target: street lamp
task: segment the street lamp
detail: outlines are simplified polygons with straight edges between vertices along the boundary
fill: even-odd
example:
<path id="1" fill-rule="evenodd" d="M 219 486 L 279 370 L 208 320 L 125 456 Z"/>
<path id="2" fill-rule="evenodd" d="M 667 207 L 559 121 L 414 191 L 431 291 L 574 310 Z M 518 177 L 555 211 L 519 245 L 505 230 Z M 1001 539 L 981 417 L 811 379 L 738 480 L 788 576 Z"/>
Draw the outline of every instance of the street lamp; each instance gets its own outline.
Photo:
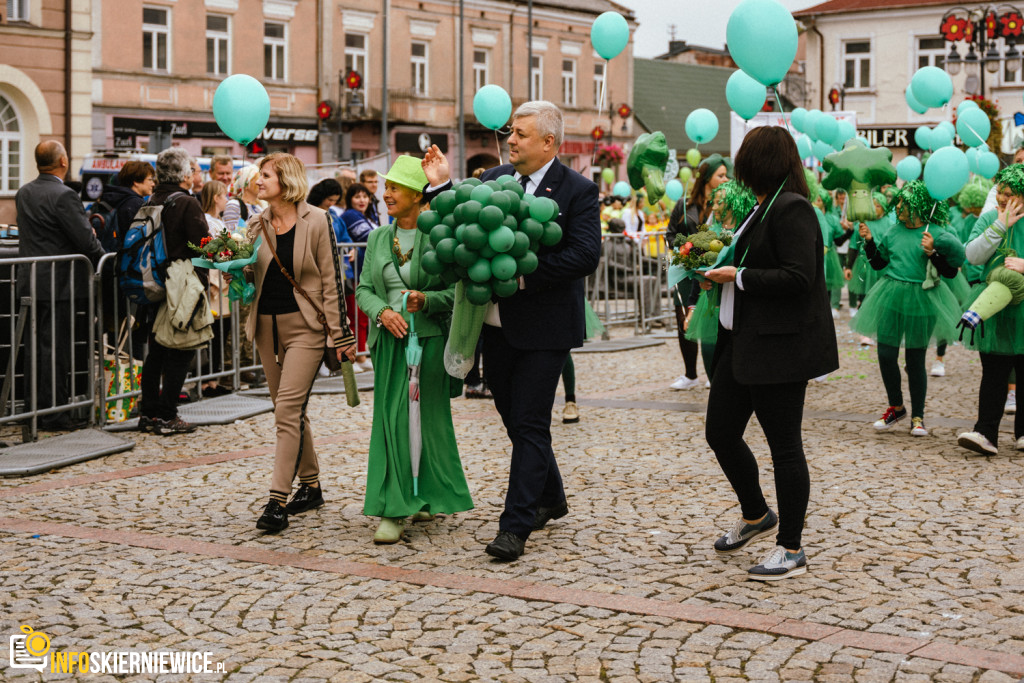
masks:
<path id="1" fill-rule="evenodd" d="M 1012 5 L 1005 4 L 970 9 L 962 7 L 955 7 L 946 12 L 941 19 L 939 31 L 945 40 L 953 44 L 944 61 L 943 67 L 952 76 L 958 75 L 962 67 L 968 77 L 980 77 L 980 94 L 984 97 L 985 73 L 996 74 L 1004 63 L 1007 71 L 1014 73 L 1021 69 L 1021 53 L 1016 49 L 1016 44 L 1024 34 L 1024 17 L 1019 9 Z M 967 53 L 962 58 L 955 44 L 961 41 L 967 43 Z M 1000 53 L 998 41 L 1001 37 L 1007 47 L 1004 55 Z"/>

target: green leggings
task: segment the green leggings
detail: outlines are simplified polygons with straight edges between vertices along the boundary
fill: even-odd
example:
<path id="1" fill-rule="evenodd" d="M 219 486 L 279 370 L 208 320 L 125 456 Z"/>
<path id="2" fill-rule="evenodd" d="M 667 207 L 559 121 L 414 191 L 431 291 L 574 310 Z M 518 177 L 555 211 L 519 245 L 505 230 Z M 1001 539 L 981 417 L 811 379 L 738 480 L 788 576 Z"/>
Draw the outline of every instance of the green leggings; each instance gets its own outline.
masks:
<path id="1" fill-rule="evenodd" d="M 923 418 L 927 389 L 927 373 L 925 367 L 926 349 L 909 349 L 905 349 L 905 369 L 907 374 L 912 406 L 911 416 Z M 881 375 L 890 406 L 901 406 L 904 402 L 901 384 L 902 380 L 898 363 L 899 347 L 878 343 L 878 358 Z"/>
<path id="2" fill-rule="evenodd" d="M 567 357 L 562 370 L 562 379 L 565 391 L 565 402 L 575 402 L 576 398 L 575 393 L 575 368 L 571 353 Z"/>

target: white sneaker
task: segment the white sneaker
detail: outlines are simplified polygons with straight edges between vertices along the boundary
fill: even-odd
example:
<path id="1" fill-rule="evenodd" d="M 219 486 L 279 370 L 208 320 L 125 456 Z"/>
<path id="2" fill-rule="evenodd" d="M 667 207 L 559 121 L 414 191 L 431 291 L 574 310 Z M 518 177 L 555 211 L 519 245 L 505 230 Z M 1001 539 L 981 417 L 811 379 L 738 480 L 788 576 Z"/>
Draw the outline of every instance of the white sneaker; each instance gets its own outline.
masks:
<path id="1" fill-rule="evenodd" d="M 917 417 L 912 417 L 912 427 L 910 431 L 910 435 L 917 437 L 927 436 L 928 432 L 923 423 L 923 418 Z"/>
<path id="2" fill-rule="evenodd" d="M 859 310 L 855 307 L 851 307 L 849 310 L 850 317 L 852 318 L 856 316 L 858 311 Z"/>
<path id="3" fill-rule="evenodd" d="M 1015 446 L 1017 451 L 1024 451 L 1024 435 L 1016 440 L 1016 444 Z"/>
<path id="4" fill-rule="evenodd" d="M 351 365 L 352 365 L 353 373 L 356 374 L 364 372 L 364 370 L 359 363 L 355 362 L 352 362 Z"/>
<path id="5" fill-rule="evenodd" d="M 870 346 L 874 344 L 874 340 L 869 337 L 865 336 L 861 336 L 859 342 L 862 347 Z"/>
<path id="6" fill-rule="evenodd" d="M 944 377 L 946 373 L 945 371 L 944 362 L 938 360 L 933 363 L 930 371 L 930 375 L 934 377 Z"/>
<path id="7" fill-rule="evenodd" d="M 710 388 L 711 386 L 711 381 L 709 380 L 707 380 L 705 384 L 705 388 Z"/>
<path id="8" fill-rule="evenodd" d="M 1004 413 L 1009 414 L 1015 414 L 1016 410 L 1016 394 L 1015 390 L 1009 390 L 1007 398 L 1004 408 Z"/>
<path id="9" fill-rule="evenodd" d="M 832 316 L 834 320 L 838 320 L 840 316 L 838 310 L 833 308 L 832 311 Z"/>
<path id="10" fill-rule="evenodd" d="M 828 378 L 828 373 L 825 374 L 814 378 L 814 381 L 821 382 L 825 382 Z"/>
<path id="11" fill-rule="evenodd" d="M 997 448 L 983 435 L 975 431 L 970 431 L 959 435 L 957 441 L 959 446 L 983 455 L 990 456 L 998 454 Z M 1021 444 L 1019 439 L 1017 445 L 1019 449 Z"/>
<path id="12" fill-rule="evenodd" d="M 373 370 L 373 366 L 371 361 L 368 357 L 365 361 L 354 363 L 354 365 L 358 365 L 362 370 L 368 372 Z"/>
<path id="13" fill-rule="evenodd" d="M 690 379 L 684 375 L 677 378 L 670 386 L 671 389 L 676 390 L 684 390 L 692 388 L 699 385 L 699 380 L 695 379 Z"/>
<path id="14" fill-rule="evenodd" d="M 318 375 L 321 377 L 331 377 L 331 372 L 323 362 L 318 371 Z"/>

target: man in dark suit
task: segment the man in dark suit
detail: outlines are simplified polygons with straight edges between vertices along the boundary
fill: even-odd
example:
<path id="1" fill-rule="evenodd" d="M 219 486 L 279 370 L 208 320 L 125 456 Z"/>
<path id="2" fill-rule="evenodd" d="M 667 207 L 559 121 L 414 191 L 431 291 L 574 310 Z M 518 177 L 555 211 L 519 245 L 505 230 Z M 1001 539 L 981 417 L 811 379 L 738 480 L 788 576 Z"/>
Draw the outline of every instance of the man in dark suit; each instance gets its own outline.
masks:
<path id="1" fill-rule="evenodd" d="M 519 292 L 490 305 L 482 332 L 484 361 L 490 389 L 513 446 L 509 483 L 497 538 L 486 547 L 486 553 L 501 560 L 515 560 L 522 554 L 529 534 L 569 512 L 551 442 L 550 422 L 557 383 L 571 348 L 582 346 L 585 333 L 584 278 L 598 268 L 601 244 L 598 187 L 580 174 L 562 165 L 556 157 L 564 133 L 561 111 L 550 102 L 538 101 L 523 103 L 513 115 L 512 133 L 508 141 L 510 163 L 483 173 L 482 181 L 513 174 L 530 194 L 553 199 L 559 206 L 557 221 L 563 232 L 562 240 L 554 247 L 541 247 L 537 271 L 521 279 Z"/>
<path id="2" fill-rule="evenodd" d="M 19 257 L 44 257 L 79 254 L 88 256 L 94 267 L 105 252 L 91 227 L 78 194 L 62 182 L 69 169 L 69 160 L 63 145 L 53 140 L 39 143 L 34 151 L 39 177 L 20 188 L 15 198 L 20 235 Z M 71 353 L 73 342 L 87 338 L 87 326 L 92 322 L 74 313 L 83 311 L 89 294 L 88 284 L 92 271 L 86 263 L 70 262 L 35 264 L 35 305 L 38 328 L 36 349 L 37 385 L 37 408 L 42 409 L 70 404 L 71 386 Z M 38 422 L 42 429 L 68 429 L 84 426 L 84 422 L 73 422 L 66 411 L 42 416 Z M 32 296 L 32 269 L 22 265 L 18 279 L 18 297 Z M 76 354 L 75 374 L 88 370 L 88 352 Z"/>

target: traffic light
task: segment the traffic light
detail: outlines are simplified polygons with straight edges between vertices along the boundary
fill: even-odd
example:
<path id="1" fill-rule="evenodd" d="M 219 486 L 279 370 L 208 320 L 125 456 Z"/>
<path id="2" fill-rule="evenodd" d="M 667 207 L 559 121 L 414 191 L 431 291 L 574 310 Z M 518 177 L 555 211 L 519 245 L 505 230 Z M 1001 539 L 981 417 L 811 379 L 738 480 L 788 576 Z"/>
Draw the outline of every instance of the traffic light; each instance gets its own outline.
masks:
<path id="1" fill-rule="evenodd" d="M 253 140 L 248 146 L 247 149 L 249 155 L 258 157 L 267 155 L 267 145 L 265 141 L 261 139 Z"/>

